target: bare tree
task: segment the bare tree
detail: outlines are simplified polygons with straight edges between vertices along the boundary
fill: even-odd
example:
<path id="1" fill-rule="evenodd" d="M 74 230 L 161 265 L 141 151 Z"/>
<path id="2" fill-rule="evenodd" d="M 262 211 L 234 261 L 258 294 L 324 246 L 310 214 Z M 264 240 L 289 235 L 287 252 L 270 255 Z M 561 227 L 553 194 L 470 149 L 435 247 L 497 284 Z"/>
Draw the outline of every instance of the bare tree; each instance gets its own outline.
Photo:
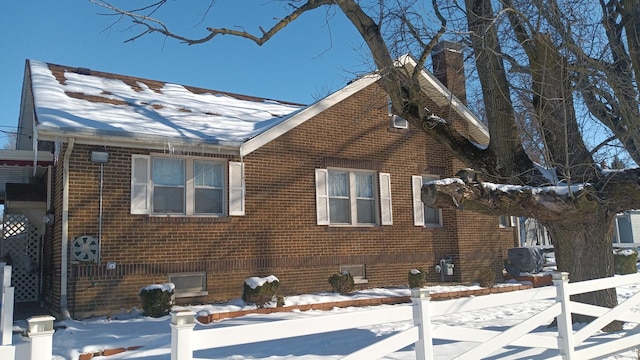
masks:
<path id="1" fill-rule="evenodd" d="M 2 149 L 10 150 L 12 149 L 16 149 L 17 139 L 17 133 L 13 132 L 9 132 L 3 131 L 6 135 L 6 142 L 2 145 Z"/>
<path id="2" fill-rule="evenodd" d="M 433 0 L 428 10 L 418 1 L 295 0 L 281 1 L 287 12 L 266 29 L 259 27 L 256 34 L 241 28 L 207 27 L 203 36 L 190 37 L 173 31 L 154 14 L 167 3 L 161 0 L 135 10 L 127 10 L 109 1 L 90 0 L 142 29 L 128 41 L 155 32 L 191 45 L 208 42 L 220 35 L 236 36 L 262 45 L 306 12 L 322 8 L 339 9 L 357 29 L 366 44 L 396 113 L 437 140 L 470 168 L 481 174 L 486 183 L 435 182 L 423 187 L 423 201 L 430 206 L 455 208 L 492 215 L 506 214 L 536 218 L 546 226 L 553 240 L 559 270 L 569 272 L 573 281 L 613 276 L 612 227 L 616 212 L 640 208 L 639 169 L 626 169 L 615 172 L 605 171 L 599 165 L 610 148 L 624 149 L 629 158 L 640 164 L 639 140 L 640 112 L 638 81 L 640 77 L 640 2 L 636 0 L 498 0 Z M 444 37 L 465 43 L 472 49 L 474 70 L 479 82 L 491 140 L 487 148 L 480 147 L 458 131 L 453 123 L 432 117 L 418 83 L 418 76 L 433 48 Z M 617 303 L 615 289 L 585 295 L 580 301 L 612 307 Z M 411 73 L 394 65 L 395 58 L 403 52 L 411 52 L 418 63 Z M 211 1 L 208 11 L 215 11 L 216 1 Z M 493 186 L 487 183 L 513 185 L 509 187 Z M 589 129 L 600 129 L 597 138 Z"/>

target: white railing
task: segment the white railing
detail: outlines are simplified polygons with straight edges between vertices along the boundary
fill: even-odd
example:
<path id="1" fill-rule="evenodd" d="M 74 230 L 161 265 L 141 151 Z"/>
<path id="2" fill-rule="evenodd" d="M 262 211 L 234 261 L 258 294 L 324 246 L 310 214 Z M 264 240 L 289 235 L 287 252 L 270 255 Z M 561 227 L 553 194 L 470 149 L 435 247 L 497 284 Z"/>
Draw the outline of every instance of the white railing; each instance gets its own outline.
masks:
<path id="1" fill-rule="evenodd" d="M 15 351 L 15 349 L 12 345 L 12 332 L 14 304 L 14 289 L 11 285 L 11 266 L 6 265 L 4 262 L 0 262 L 0 358 L 5 359 L 13 359 Z"/>
<path id="2" fill-rule="evenodd" d="M 27 319 L 28 325 L 28 330 L 27 334 L 29 341 L 12 346 L 13 317 L 14 307 L 14 289 L 11 285 L 11 267 L 5 263 L 0 263 L 0 359 L 5 360 L 11 360 L 15 359 L 26 360 L 43 360 L 52 358 L 52 337 L 54 332 L 53 325 L 54 317 L 50 316 L 35 316 Z"/>
<path id="3" fill-rule="evenodd" d="M 433 359 L 433 338 L 478 344 L 455 359 L 476 359 L 485 357 L 509 345 L 527 348 L 556 350 L 559 359 L 587 359 L 598 358 L 638 347 L 640 343 L 640 314 L 629 310 L 640 303 L 640 292 L 611 309 L 569 301 L 571 295 L 627 285 L 640 283 L 640 274 L 634 274 L 574 283 L 569 283 L 568 273 L 558 273 L 553 275 L 554 286 L 468 298 L 431 302 L 427 289 L 412 289 L 412 306 L 399 306 L 339 314 L 255 324 L 205 329 L 194 331 L 196 314 L 190 311 L 172 312 L 171 317 L 171 360 L 192 360 L 194 351 L 323 333 L 401 321 L 413 321 L 412 327 L 344 357 L 342 359 L 374 359 L 382 357 L 415 343 L 416 360 Z M 498 331 L 431 324 L 431 317 L 535 301 L 544 299 L 555 300 L 554 304 L 536 315 L 504 331 Z M 620 338 L 586 341 L 605 326 L 616 320 L 635 324 L 634 328 L 625 331 Z M 596 319 L 574 333 L 571 321 L 571 312 L 592 316 Z M 556 317 L 558 330 L 550 336 L 530 333 L 535 329 L 549 324 Z"/>

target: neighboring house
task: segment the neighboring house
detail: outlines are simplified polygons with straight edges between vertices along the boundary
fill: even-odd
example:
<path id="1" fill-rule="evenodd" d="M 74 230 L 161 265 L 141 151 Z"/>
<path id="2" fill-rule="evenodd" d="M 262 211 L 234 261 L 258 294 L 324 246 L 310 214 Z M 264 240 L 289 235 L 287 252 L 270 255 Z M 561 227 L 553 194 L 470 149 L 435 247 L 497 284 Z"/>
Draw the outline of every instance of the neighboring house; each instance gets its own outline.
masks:
<path id="1" fill-rule="evenodd" d="M 177 303 L 206 303 L 241 297 L 243 279 L 253 276 L 277 275 L 284 295 L 330 290 L 328 276 L 341 271 L 351 271 L 360 287 L 405 286 L 409 270 L 422 267 L 430 281 L 473 281 L 482 267 L 501 271 L 507 250 L 514 245 L 513 229 L 499 227 L 498 218 L 453 210 L 426 208 L 420 201 L 420 187 L 425 180 L 452 176 L 464 166 L 431 138 L 402 119 L 389 114 L 387 97 L 376 74 L 364 76 L 313 104 L 307 106 L 34 61 L 27 60 L 19 126 L 18 148 L 32 153 L 31 167 L 40 170 L 30 181 L 47 191 L 38 216 L 24 216 L 20 232 L 29 221 L 41 236 L 29 272 L 36 276 L 36 299 L 60 316 L 70 315 L 77 318 L 108 313 L 139 305 L 139 289 L 153 283 L 175 282 Z M 434 114 L 453 122 L 479 144 L 488 144 L 488 130 L 463 106 L 465 94 L 461 52 L 443 47 L 433 56 L 440 81 L 424 70 L 420 81 Z M 454 273 L 443 277 L 434 270 L 442 258 L 454 263 Z M 22 214 L 18 205 L 7 201 L 6 214 Z M 398 62 L 412 69 L 412 58 L 404 57 Z M 456 97 L 440 82 L 448 83 L 461 96 Z M 12 196 L 7 186 L 6 200 Z"/>
<path id="2" fill-rule="evenodd" d="M 613 238 L 614 245 L 619 246 L 625 246 L 640 247 L 640 210 L 629 210 L 617 215 L 614 229 Z"/>

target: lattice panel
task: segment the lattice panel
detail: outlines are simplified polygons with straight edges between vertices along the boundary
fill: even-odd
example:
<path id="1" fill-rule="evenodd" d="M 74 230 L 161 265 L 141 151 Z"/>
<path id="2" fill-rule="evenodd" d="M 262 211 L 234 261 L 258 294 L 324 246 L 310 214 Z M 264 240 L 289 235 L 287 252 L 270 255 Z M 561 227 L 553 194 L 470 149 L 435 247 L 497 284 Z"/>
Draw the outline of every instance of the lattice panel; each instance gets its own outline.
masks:
<path id="1" fill-rule="evenodd" d="M 31 223 L 26 215 L 20 214 L 5 213 L 2 241 L 0 244 L 0 256 L 12 266 L 12 284 L 15 290 L 15 302 L 30 302 L 38 300 L 39 286 L 39 269 L 40 239 L 36 227 Z"/>

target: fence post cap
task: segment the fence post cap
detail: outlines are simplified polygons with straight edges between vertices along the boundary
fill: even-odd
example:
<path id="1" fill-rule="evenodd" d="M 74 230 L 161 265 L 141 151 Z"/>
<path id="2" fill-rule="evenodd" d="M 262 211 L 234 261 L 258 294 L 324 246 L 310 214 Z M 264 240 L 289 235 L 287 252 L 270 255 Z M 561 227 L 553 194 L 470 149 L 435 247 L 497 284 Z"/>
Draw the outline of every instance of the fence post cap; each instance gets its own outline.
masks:
<path id="1" fill-rule="evenodd" d="M 567 272 L 553 272 L 552 275 L 552 280 L 569 280 L 569 273 Z"/>
<path id="2" fill-rule="evenodd" d="M 195 324 L 195 315 L 196 315 L 193 311 L 187 310 L 180 310 L 178 311 L 172 311 L 171 314 L 171 324 L 176 325 L 188 325 Z"/>
<path id="3" fill-rule="evenodd" d="M 28 329 L 29 334 L 33 334 L 53 331 L 53 321 L 56 319 L 52 316 L 48 315 L 37 315 L 39 316 L 34 316 L 27 319 L 29 330 Z"/>
<path id="4" fill-rule="evenodd" d="M 424 288 L 412 288 L 411 291 L 411 297 L 414 299 L 430 299 L 430 293 L 428 289 Z"/>

